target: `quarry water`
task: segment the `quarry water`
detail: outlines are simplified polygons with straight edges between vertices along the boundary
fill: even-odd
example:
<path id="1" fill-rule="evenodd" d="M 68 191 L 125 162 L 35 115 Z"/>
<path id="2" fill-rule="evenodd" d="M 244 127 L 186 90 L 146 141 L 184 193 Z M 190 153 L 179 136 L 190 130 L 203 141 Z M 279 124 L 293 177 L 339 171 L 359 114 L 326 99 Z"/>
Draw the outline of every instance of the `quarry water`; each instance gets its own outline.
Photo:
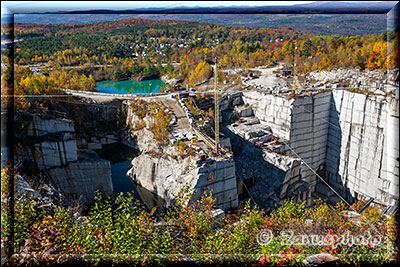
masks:
<path id="1" fill-rule="evenodd" d="M 116 194 L 129 192 L 133 193 L 134 198 L 144 205 L 145 209 L 149 211 L 155 206 L 159 207 L 158 208 L 156 213 L 161 212 L 162 208 L 164 205 L 163 200 L 154 194 L 133 181 L 126 173 L 132 167 L 131 163 L 132 159 L 136 157 L 139 153 L 139 151 L 135 149 L 125 145 L 119 143 L 115 145 L 103 146 L 103 149 L 97 152 L 100 158 L 106 159 L 110 161 L 111 165 L 111 175 L 113 186 L 114 191 Z"/>
<path id="2" fill-rule="evenodd" d="M 111 80 L 97 82 L 96 87 L 97 91 L 102 93 L 121 94 L 136 94 L 140 95 L 145 94 L 155 93 L 159 92 L 161 87 L 165 86 L 165 84 L 162 80 L 158 79 L 154 79 L 152 80 L 136 81 L 132 80 L 116 81 L 109 81 Z"/>
<path id="3" fill-rule="evenodd" d="M 128 192 L 134 191 L 134 193 L 135 197 L 139 197 L 136 191 L 136 190 L 135 186 L 133 182 L 126 174 L 128 170 L 132 167 L 130 161 L 122 161 L 124 162 L 119 162 L 112 164 L 111 165 L 111 173 L 113 185 L 114 192 L 118 193 L 121 192 L 125 193 Z"/>
<path id="4" fill-rule="evenodd" d="M 111 165 L 111 175 L 113 186 L 114 192 L 117 193 L 123 192 L 124 193 L 133 191 L 136 198 L 139 198 L 139 195 L 137 194 L 135 186 L 132 180 L 126 175 L 127 171 L 131 168 L 131 160 L 139 154 L 137 150 L 128 146 L 127 146 L 120 143 L 112 145 L 104 146 L 103 149 L 97 152 L 100 158 L 106 159 L 110 161 Z"/>

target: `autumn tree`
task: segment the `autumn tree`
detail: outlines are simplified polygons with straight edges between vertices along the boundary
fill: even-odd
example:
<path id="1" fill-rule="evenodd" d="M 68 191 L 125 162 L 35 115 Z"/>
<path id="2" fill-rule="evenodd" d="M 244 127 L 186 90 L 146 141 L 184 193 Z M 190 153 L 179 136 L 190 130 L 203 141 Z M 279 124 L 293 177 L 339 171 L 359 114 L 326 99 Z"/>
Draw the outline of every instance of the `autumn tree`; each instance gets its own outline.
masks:
<path id="1" fill-rule="evenodd" d="M 379 41 L 374 44 L 374 45 L 370 55 L 368 59 L 367 68 L 371 69 L 369 70 L 379 69 L 384 70 L 387 66 L 387 43 L 385 42 Z"/>

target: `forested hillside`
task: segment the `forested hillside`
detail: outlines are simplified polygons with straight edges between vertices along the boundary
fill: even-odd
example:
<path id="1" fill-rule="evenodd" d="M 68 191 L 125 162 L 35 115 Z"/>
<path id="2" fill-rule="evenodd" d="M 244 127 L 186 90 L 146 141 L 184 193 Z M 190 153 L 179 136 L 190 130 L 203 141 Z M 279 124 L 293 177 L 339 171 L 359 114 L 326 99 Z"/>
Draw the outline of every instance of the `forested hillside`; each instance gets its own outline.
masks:
<path id="1" fill-rule="evenodd" d="M 238 68 L 245 70 L 252 67 L 273 65 L 279 62 L 289 65 L 296 64 L 296 73 L 303 74 L 316 70 L 339 68 L 379 69 L 383 71 L 398 67 L 398 33 L 384 32 L 378 35 L 356 36 L 324 35 L 316 35 L 291 28 L 258 28 L 227 26 L 215 24 L 167 20 L 157 21 L 141 19 L 127 19 L 119 21 L 85 24 L 15 24 L 15 39 L 19 40 L 15 46 L 15 63 L 21 66 L 16 68 L 16 93 L 34 93 L 46 88 L 63 88 L 95 90 L 95 81 L 111 79 L 115 80 L 152 78 L 166 75 L 170 78 L 182 79 L 184 84 L 194 85 L 211 76 L 214 58 L 218 56 L 219 64 L 223 69 Z M 24 70 L 26 64 L 46 64 L 41 75 L 35 75 L 29 70 Z"/>
<path id="2" fill-rule="evenodd" d="M 285 27 L 291 27 L 299 30 L 312 32 L 314 34 L 329 34 L 352 35 L 358 35 L 379 34 L 387 29 L 387 14 L 208 14 L 203 14 L 16 14 L 14 22 L 21 23 L 56 24 L 75 23 L 92 23 L 110 21 L 117 21 L 130 18 L 160 20 L 180 20 L 222 24 L 233 26 L 262 27 L 278 28 Z"/>

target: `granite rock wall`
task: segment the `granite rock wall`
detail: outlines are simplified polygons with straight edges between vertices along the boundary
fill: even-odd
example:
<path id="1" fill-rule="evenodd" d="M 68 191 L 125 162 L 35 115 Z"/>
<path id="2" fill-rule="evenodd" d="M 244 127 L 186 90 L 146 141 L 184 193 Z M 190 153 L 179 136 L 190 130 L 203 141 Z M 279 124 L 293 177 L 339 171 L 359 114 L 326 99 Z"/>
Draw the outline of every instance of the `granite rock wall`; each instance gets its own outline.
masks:
<path id="1" fill-rule="evenodd" d="M 65 119 L 57 118 L 44 114 L 34 114 L 28 127 L 27 133 L 30 143 L 24 150 L 16 150 L 17 160 L 34 162 L 38 169 L 46 172 L 50 177 L 54 184 L 67 196 L 80 198 L 84 202 L 93 200 L 95 189 L 101 190 L 105 193 L 110 195 L 113 190 L 113 186 L 111 178 L 111 166 L 109 161 L 100 159 L 94 156 L 85 156 L 80 153 L 77 148 L 77 143 L 74 137 L 74 125 L 73 121 Z"/>
<path id="2" fill-rule="evenodd" d="M 243 92 L 243 101 L 251 106 L 257 118 L 263 123 L 271 127 L 273 133 L 281 137 L 287 148 L 285 152 L 289 155 L 300 158 L 303 163 L 300 167 L 301 180 L 309 187 L 302 187 L 305 191 L 297 190 L 299 199 L 307 200 L 310 205 L 313 200 L 320 197 L 329 199 L 333 202 L 339 201 L 341 197 L 350 202 L 359 199 L 373 197 L 376 201 L 386 204 L 398 204 L 399 168 L 399 146 L 397 133 L 399 124 L 398 105 L 398 96 L 387 97 L 376 95 L 370 95 L 341 90 L 336 90 L 331 92 L 325 92 L 299 96 L 292 98 L 283 95 L 269 95 L 262 92 Z M 292 178 L 287 178 L 284 183 L 290 189 Z M 340 196 L 335 193 L 324 182 L 329 184 Z"/>
<path id="3" fill-rule="evenodd" d="M 233 159 L 229 158 L 213 159 L 209 158 L 200 164 L 196 163 L 197 156 L 183 155 L 179 151 L 179 147 L 173 144 L 159 145 L 150 130 L 152 119 L 149 115 L 144 118 L 146 122 L 146 127 L 138 130 L 132 128 L 128 130 L 131 138 L 135 140 L 137 147 L 140 151 L 140 155 L 132 160 L 132 167 L 126 174 L 142 187 L 159 196 L 165 201 L 166 206 L 169 206 L 183 188 L 187 186 L 195 192 L 194 198 L 198 199 L 204 194 L 212 193 L 216 201 L 216 207 L 225 210 L 238 207 L 238 198 L 235 171 L 235 165 Z M 135 126 L 140 119 L 134 113 L 131 107 L 128 104 L 127 117 L 127 125 Z M 234 101 L 234 99 L 226 98 L 227 103 Z"/>
<path id="4" fill-rule="evenodd" d="M 172 158 L 168 152 L 163 155 L 156 155 L 151 152 L 143 153 L 132 160 L 132 167 L 127 174 L 139 185 L 163 198 L 167 207 L 169 206 L 181 190 L 186 186 L 195 191 L 194 199 L 199 199 L 204 193 L 207 194 L 212 192 L 213 196 L 216 200 L 216 207 L 225 210 L 238 207 L 238 198 L 235 171 L 235 165 L 233 159 L 223 159 L 216 161 L 210 161 L 199 166 L 197 166 L 193 157 L 181 158 Z"/>
<path id="5" fill-rule="evenodd" d="M 398 138 L 394 136 L 398 128 L 398 115 L 391 111 L 391 105 L 393 99 L 354 93 L 346 91 L 334 91 L 331 105 L 330 124 L 327 147 L 326 174 L 327 181 L 335 188 L 348 200 L 372 197 L 385 204 L 395 204 L 398 200 L 398 189 L 399 167 L 398 156 Z"/>
<path id="6" fill-rule="evenodd" d="M 113 191 L 113 187 L 111 179 L 111 166 L 109 160 L 98 159 L 90 160 L 86 159 L 75 162 L 70 162 L 66 167 L 53 168 L 48 170 L 54 182 L 58 187 L 62 188 L 64 192 L 75 197 L 81 197 L 81 200 L 85 202 L 93 200 L 96 190 L 100 190 L 109 196 Z"/>
<path id="7" fill-rule="evenodd" d="M 253 110 L 255 116 L 259 119 L 261 123 L 266 124 L 271 127 L 274 134 L 281 136 L 289 140 L 291 126 L 290 121 L 292 112 L 290 107 L 291 107 L 295 99 L 289 99 L 283 96 L 269 95 L 263 92 L 255 91 L 250 92 L 243 92 L 243 96 L 242 96 L 244 103 L 249 105 Z"/>

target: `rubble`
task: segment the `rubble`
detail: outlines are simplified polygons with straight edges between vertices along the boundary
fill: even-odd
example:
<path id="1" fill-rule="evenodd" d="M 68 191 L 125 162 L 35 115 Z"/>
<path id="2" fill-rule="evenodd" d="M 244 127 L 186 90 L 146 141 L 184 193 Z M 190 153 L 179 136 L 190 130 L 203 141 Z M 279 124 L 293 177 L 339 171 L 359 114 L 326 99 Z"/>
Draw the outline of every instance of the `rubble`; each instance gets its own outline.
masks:
<path id="1" fill-rule="evenodd" d="M 335 85 L 344 85 L 357 87 L 360 86 L 378 86 L 386 84 L 394 84 L 396 72 L 396 70 L 391 70 L 386 74 L 379 70 L 371 70 L 373 71 L 367 69 L 363 70 L 353 69 L 346 69 L 341 68 L 329 71 L 324 70 L 320 71 L 321 70 L 314 71 L 309 74 L 307 79 L 318 81 L 312 85 L 316 87 L 323 85 L 327 87 L 331 87 Z"/>

